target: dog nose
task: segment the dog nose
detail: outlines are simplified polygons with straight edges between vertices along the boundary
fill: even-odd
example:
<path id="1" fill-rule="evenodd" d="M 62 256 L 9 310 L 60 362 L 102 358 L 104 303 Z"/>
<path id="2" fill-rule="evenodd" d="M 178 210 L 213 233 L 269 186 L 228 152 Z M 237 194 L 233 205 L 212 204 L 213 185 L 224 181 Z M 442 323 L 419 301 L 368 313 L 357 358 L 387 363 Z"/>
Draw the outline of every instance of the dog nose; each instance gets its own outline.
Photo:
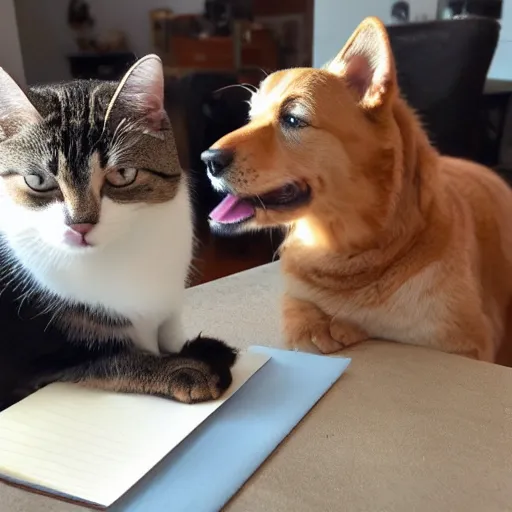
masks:
<path id="1" fill-rule="evenodd" d="M 233 161 L 234 157 L 234 152 L 230 150 L 224 149 L 210 149 L 203 152 L 201 156 L 202 161 L 206 164 L 207 169 L 212 176 L 217 176 L 226 170 Z"/>

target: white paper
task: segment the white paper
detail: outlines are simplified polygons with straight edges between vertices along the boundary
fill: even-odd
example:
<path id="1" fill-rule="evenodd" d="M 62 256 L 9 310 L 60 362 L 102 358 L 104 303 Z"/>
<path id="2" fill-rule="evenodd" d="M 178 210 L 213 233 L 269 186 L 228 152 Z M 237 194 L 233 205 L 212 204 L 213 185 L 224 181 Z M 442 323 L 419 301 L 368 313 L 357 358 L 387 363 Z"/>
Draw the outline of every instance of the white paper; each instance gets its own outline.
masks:
<path id="1" fill-rule="evenodd" d="M 161 398 L 96 391 L 71 384 L 52 384 L 33 394 L 0 414 L 0 475 L 16 482 L 64 495 L 104 507 L 109 506 L 122 495 L 226 401 L 255 373 L 269 360 L 269 356 L 252 352 L 241 353 L 233 370 L 233 382 L 228 391 L 218 400 L 194 405 L 181 404 Z"/>

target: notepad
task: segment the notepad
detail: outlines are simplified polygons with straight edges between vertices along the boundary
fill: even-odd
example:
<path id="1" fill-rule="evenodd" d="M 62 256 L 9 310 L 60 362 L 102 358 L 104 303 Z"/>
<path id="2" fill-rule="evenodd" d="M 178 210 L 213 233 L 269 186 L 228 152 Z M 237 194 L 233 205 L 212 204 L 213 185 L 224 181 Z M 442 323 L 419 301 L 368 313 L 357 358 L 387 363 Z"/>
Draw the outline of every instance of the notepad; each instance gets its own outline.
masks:
<path id="1" fill-rule="evenodd" d="M 0 414 L 0 478 L 32 489 L 100 508 L 106 508 L 119 498 L 220 407 L 258 371 L 270 359 L 269 355 L 255 352 L 241 353 L 233 371 L 233 384 L 220 400 L 192 405 L 182 404 L 156 397 L 111 393 L 86 389 L 77 385 L 58 383 L 49 385 L 6 410 Z"/>
<path id="2" fill-rule="evenodd" d="M 252 346 L 249 350 L 267 354 L 271 357 L 267 364 L 231 399 L 210 418 L 201 425 L 161 462 L 138 482 L 110 508 L 108 512 L 218 512 L 236 494 L 259 467 L 295 428 L 300 428 L 299 422 L 338 380 L 350 365 L 351 359 L 339 357 L 328 357 L 312 354 L 265 347 Z M 289 453 L 285 445 L 275 459 L 287 458 Z M 322 444 L 322 436 L 317 436 L 316 442 Z"/>

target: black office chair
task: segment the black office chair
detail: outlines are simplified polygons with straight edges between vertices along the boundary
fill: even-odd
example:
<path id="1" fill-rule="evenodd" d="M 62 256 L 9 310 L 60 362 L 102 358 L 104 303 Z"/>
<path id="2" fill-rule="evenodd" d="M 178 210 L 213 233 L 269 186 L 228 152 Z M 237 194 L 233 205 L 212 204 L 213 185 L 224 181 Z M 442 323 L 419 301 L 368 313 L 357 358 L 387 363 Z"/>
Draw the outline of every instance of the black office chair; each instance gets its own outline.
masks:
<path id="1" fill-rule="evenodd" d="M 403 95 L 420 116 L 433 144 L 444 154 L 476 160 L 481 156 L 478 142 L 481 138 L 484 128 L 481 117 L 482 96 L 487 75 L 498 40 L 500 25 L 495 19 L 481 17 L 465 17 L 449 20 L 423 22 L 389 26 L 388 31 L 397 67 L 399 83 Z"/>
<path id="2" fill-rule="evenodd" d="M 196 213 L 196 219 L 206 221 L 208 213 L 218 204 L 223 196 L 213 190 L 206 173 L 204 164 L 200 157 L 201 153 L 226 134 L 244 125 L 247 121 L 249 108 L 247 102 L 250 96 L 247 91 L 237 85 L 237 78 L 234 74 L 221 73 L 197 72 L 185 76 L 178 82 L 178 91 L 181 110 L 188 136 L 188 166 L 190 170 L 194 193 L 194 209 Z"/>
<path id="3" fill-rule="evenodd" d="M 133 63 L 137 60 L 135 56 L 132 52 L 112 52 L 110 53 L 81 53 L 68 56 L 68 60 L 72 77 L 76 79 L 120 80 Z"/>

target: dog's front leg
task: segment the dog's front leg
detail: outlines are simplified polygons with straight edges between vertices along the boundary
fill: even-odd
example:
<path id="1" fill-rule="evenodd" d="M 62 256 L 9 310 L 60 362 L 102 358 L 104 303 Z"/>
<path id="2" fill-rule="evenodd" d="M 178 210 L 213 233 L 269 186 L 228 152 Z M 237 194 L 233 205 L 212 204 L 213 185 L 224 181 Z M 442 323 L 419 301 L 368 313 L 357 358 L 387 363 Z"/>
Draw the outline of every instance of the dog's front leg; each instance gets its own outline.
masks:
<path id="1" fill-rule="evenodd" d="M 313 303 L 295 298 L 287 294 L 283 298 L 282 310 L 283 330 L 286 345 L 292 349 L 310 352 L 315 351 L 327 354 L 339 351 L 348 345 L 362 340 L 360 330 L 343 329 L 342 323 L 333 320 Z"/>
<path id="2" fill-rule="evenodd" d="M 361 328 L 355 324 L 348 321 L 336 318 L 332 318 L 330 325 L 330 331 L 331 337 L 339 343 L 344 348 L 367 340 L 369 338 L 367 333 Z"/>

